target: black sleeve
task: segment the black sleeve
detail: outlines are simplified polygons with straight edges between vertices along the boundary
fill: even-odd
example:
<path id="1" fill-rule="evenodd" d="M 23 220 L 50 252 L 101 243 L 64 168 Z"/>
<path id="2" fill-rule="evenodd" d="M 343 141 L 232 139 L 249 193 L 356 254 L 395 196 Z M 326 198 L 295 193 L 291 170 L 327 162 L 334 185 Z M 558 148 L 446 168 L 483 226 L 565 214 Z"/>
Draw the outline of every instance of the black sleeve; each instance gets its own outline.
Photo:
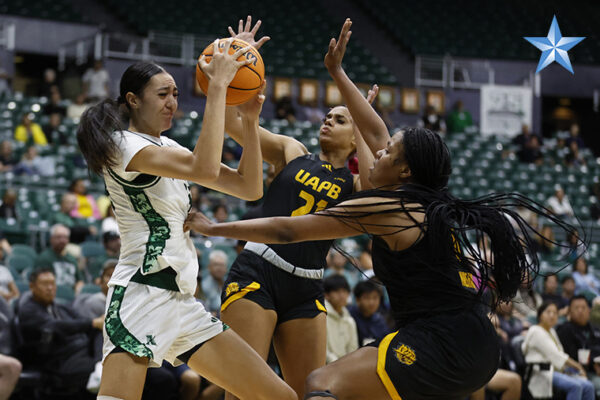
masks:
<path id="1" fill-rule="evenodd" d="M 560 341 L 565 351 L 572 359 L 577 360 L 578 358 L 577 354 L 578 346 L 577 340 L 574 334 L 573 328 L 569 326 L 568 323 L 565 323 L 560 325 L 557 329 L 557 333 Z"/>
<path id="2" fill-rule="evenodd" d="M 55 334 L 61 336 L 66 336 L 78 333 L 85 333 L 92 329 L 92 320 L 79 317 L 70 312 L 67 307 L 57 306 L 60 315 L 66 315 L 66 318 L 60 319 L 55 319 L 42 307 L 29 302 L 24 304 L 20 312 L 20 318 L 23 328 L 31 332 L 39 332 L 43 329 L 49 329 Z"/>

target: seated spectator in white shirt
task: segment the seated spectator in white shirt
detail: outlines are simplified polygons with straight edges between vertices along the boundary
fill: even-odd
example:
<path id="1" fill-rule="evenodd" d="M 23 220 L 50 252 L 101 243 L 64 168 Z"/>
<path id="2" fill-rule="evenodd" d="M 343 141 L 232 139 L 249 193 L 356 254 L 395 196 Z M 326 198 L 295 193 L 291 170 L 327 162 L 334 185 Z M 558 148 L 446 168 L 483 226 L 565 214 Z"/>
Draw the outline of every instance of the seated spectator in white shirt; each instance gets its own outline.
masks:
<path id="1" fill-rule="evenodd" d="M 587 373 L 581 364 L 573 359 L 565 352 L 554 328 L 558 320 L 558 310 L 555 304 L 546 302 L 542 304 L 538 310 L 538 324 L 531 327 L 527 332 L 522 348 L 526 363 L 532 365 L 532 370 L 528 386 L 529 390 L 534 398 L 551 398 L 554 390 L 567 392 L 567 398 L 578 398 L 584 400 L 593 400 L 595 395 L 593 384 L 587 380 Z M 580 397 L 568 397 L 575 396 L 578 392 Z"/>
<path id="2" fill-rule="evenodd" d="M 325 294 L 325 306 L 327 310 L 327 348 L 326 359 L 327 363 L 331 363 L 357 349 L 359 344 L 356 324 L 346 307 L 350 293 L 350 288 L 346 279 L 340 275 L 333 275 L 324 279 L 323 283 Z"/>
<path id="3" fill-rule="evenodd" d="M 554 195 L 550 197 L 547 201 L 547 207 L 557 216 L 562 218 L 573 217 L 574 213 L 571 205 L 569 201 L 567 196 L 562 188 L 563 187 L 557 187 Z"/>
<path id="4" fill-rule="evenodd" d="M 108 72 L 103 68 L 103 64 L 101 60 L 96 60 L 93 68 L 88 69 L 83 76 L 82 79 L 87 100 L 90 102 L 96 102 L 104 99 L 108 97 L 110 92 L 109 88 L 110 78 Z"/>

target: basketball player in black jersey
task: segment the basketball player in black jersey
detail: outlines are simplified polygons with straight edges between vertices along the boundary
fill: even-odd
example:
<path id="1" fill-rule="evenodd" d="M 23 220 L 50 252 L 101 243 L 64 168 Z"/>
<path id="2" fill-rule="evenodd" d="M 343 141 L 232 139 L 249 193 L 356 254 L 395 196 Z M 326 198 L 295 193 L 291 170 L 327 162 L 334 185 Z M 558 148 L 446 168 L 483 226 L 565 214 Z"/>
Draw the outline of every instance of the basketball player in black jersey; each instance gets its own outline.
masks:
<path id="1" fill-rule="evenodd" d="M 326 256 L 332 240 L 289 244 L 261 244 L 250 241 L 234 262 L 223 287 L 221 311 L 221 319 L 241 336 L 266 360 L 272 341 L 285 380 L 302 399 L 305 380 L 310 372 L 324 365 L 326 360 L 326 313 L 321 279 L 326 262 Z M 263 159 L 275 167 L 275 177 L 266 194 L 259 216 L 300 216 L 324 209 L 359 188 L 360 184 L 346 166 L 348 159 L 356 150 L 352 117 L 346 107 L 340 106 L 330 110 L 320 128 L 320 154 L 310 154 L 302 143 L 290 137 L 275 134 L 261 127 L 259 132 Z M 254 37 L 260 25 L 260 21 L 253 27 L 249 16 L 244 27 L 242 20 L 237 34 L 229 27 L 230 34 L 259 48 L 267 38 L 255 41 Z M 243 147 L 242 122 L 234 108 L 228 108 L 226 115 L 226 132 Z M 226 399 L 234 399 L 233 395 L 227 394 Z"/>
<path id="2" fill-rule="evenodd" d="M 223 236 L 265 243 L 290 243 L 352 236 L 360 232 L 373 234 L 373 258 L 374 272 L 387 288 L 398 331 L 387 336 L 375 346 L 364 347 L 312 373 L 306 383 L 306 399 L 315 400 L 324 398 L 377 400 L 462 399 L 485 384 L 495 374 L 499 359 L 499 345 L 496 333 L 486 314 L 489 304 L 483 300 L 484 289 L 493 294 L 492 307 L 513 297 L 524 279 L 532 278 L 540 270 L 531 229 L 510 206 L 523 206 L 549 219 L 566 231 L 573 228 L 551 215 L 540 205 L 518 194 L 495 194 L 469 201 L 457 199 L 448 193 L 447 185 L 451 170 L 449 151 L 439 135 L 423 128 L 407 128 L 390 137 L 384 124 L 343 71 L 341 62 L 350 33 L 351 21 L 347 20 L 338 41 L 332 39 L 325 62 L 347 103 L 368 147 L 358 146 L 359 153 L 369 150 L 362 159 L 373 159 L 368 179 L 373 189 L 350 195 L 342 202 L 319 212 L 292 218 L 274 217 L 214 225 L 200 213 L 189 215 L 185 227 L 212 236 Z M 473 234 L 476 240 L 486 236 L 490 239 L 491 259 L 468 240 L 467 233 Z M 520 227 L 517 231 L 512 227 L 511 219 Z"/>

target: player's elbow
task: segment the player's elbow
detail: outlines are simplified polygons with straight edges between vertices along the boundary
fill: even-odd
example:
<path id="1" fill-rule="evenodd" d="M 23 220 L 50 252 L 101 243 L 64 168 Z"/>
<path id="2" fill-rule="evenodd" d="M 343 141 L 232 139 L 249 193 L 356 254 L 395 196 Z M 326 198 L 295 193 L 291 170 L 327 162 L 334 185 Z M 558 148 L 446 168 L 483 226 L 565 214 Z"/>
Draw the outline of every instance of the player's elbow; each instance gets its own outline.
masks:
<path id="1" fill-rule="evenodd" d="M 217 180 L 220 174 L 220 164 L 215 167 L 207 166 L 203 166 L 196 171 L 195 176 L 197 183 L 207 182 L 211 182 Z"/>
<path id="2" fill-rule="evenodd" d="M 292 243 L 299 241 L 297 233 L 293 229 L 289 224 L 285 223 L 275 229 L 275 243 L 281 244 L 285 244 Z"/>
<path id="3" fill-rule="evenodd" d="M 257 188 L 255 187 L 249 189 L 251 190 L 244 191 L 244 193 L 240 195 L 240 199 L 247 201 L 256 201 L 262 198 L 263 196 L 263 188 L 261 184 L 261 186 Z"/>

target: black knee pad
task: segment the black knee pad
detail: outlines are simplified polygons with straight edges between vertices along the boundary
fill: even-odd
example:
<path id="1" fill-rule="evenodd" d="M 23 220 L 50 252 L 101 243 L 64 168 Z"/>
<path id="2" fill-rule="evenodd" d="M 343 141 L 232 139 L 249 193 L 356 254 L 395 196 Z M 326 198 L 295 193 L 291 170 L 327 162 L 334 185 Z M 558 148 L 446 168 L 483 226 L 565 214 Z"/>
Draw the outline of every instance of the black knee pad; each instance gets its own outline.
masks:
<path id="1" fill-rule="evenodd" d="M 317 397 L 332 398 L 337 400 L 337 397 L 328 391 L 314 391 L 307 393 L 304 398 L 304 400 L 305 400 L 309 399 L 313 397 Z"/>

